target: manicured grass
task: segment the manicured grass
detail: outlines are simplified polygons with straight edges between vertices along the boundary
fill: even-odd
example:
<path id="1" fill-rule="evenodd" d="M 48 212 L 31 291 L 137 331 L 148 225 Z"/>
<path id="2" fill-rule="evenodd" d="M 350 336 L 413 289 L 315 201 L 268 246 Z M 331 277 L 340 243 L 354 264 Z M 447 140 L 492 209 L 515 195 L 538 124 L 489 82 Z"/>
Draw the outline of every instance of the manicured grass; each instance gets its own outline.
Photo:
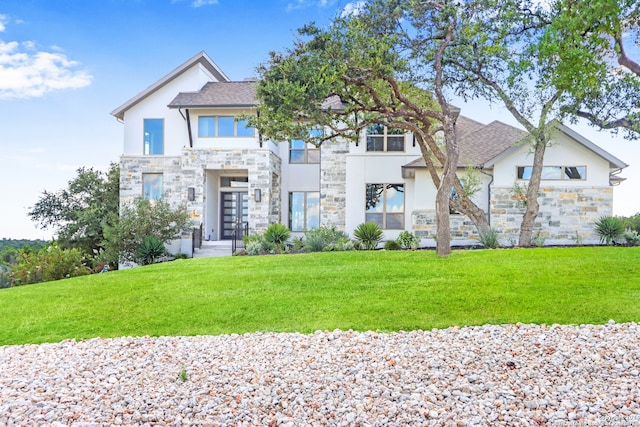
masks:
<path id="1" fill-rule="evenodd" d="M 640 248 L 602 247 L 566 248 L 456 251 L 448 258 L 438 258 L 433 251 L 390 251 L 326 253 L 253 257 L 237 257 L 185 260 L 59 281 L 0 290 L 0 345 L 27 343 L 56 342 L 67 338 L 83 339 L 95 337 L 221 334 L 263 331 L 296 331 L 306 333 L 318 330 L 348 329 L 389 331 L 440 328 L 451 326 L 512 323 L 572 324 L 640 321 Z"/>

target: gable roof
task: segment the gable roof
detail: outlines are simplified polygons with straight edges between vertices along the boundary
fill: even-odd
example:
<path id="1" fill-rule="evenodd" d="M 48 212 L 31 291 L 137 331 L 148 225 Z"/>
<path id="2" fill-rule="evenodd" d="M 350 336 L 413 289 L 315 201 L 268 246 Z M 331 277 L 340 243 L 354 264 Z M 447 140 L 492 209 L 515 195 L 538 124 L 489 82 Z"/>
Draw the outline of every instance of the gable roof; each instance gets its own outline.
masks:
<path id="1" fill-rule="evenodd" d="M 120 120 L 123 120 L 125 111 L 129 109 L 165 85 L 179 76 L 194 65 L 199 64 L 203 65 L 215 78 L 221 81 L 228 81 L 229 79 L 226 75 L 211 59 L 203 50 L 192 57 L 163 77 L 130 99 L 111 112 L 113 116 Z"/>
<path id="2" fill-rule="evenodd" d="M 515 146 L 528 134 L 517 128 L 498 121 L 491 122 L 490 124 L 486 125 L 464 116 L 460 116 L 456 122 L 456 134 L 460 152 L 458 167 L 483 166 L 488 162 L 497 156 Z M 426 168 L 425 160 L 421 157 L 403 166 L 405 168 Z"/>
<path id="3" fill-rule="evenodd" d="M 210 82 L 205 84 L 199 91 L 179 93 L 168 105 L 169 108 L 179 108 L 231 107 L 255 107 L 258 102 L 256 98 L 255 81 L 226 81 L 224 82 Z"/>
<path id="4" fill-rule="evenodd" d="M 629 165 L 595 144 L 583 136 L 564 125 L 559 122 L 555 124 L 558 130 L 564 133 L 581 144 L 586 148 L 608 161 L 611 169 L 622 169 L 628 167 Z"/>

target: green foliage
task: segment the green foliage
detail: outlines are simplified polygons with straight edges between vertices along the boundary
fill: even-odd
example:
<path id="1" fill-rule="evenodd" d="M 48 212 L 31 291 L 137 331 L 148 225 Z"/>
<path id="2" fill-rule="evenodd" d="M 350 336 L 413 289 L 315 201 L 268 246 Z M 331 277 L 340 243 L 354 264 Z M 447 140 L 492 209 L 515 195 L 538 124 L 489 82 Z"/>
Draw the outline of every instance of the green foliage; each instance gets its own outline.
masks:
<path id="1" fill-rule="evenodd" d="M 483 247 L 493 249 L 497 248 L 499 245 L 499 236 L 498 232 L 494 229 L 489 229 L 488 231 L 480 235 L 479 242 Z"/>
<path id="2" fill-rule="evenodd" d="M 415 250 L 419 247 L 420 239 L 411 232 L 407 230 L 403 230 L 399 235 L 397 241 L 403 248 L 408 249 Z"/>
<path id="3" fill-rule="evenodd" d="M 140 198 L 136 200 L 131 204 L 123 207 L 120 213 L 120 219 L 115 226 L 105 225 L 105 240 L 104 244 L 105 250 L 104 258 L 113 266 L 117 265 L 119 261 L 126 262 L 139 262 L 137 255 L 145 237 L 153 237 L 164 244 L 175 238 L 179 237 L 180 233 L 189 229 L 191 222 L 184 205 L 174 208 L 167 202 L 163 200 L 156 200 L 152 201 Z"/>
<path id="4" fill-rule="evenodd" d="M 438 257 L 434 251 L 384 251 L 315 253 L 292 256 L 206 258 L 150 265 L 142 269 L 131 269 L 105 274 L 97 274 L 41 285 L 17 287 L 0 290 L 0 320 L 0 345 L 52 342 L 73 338 L 79 340 L 93 337 L 214 335 L 247 333 L 260 331 L 310 333 L 317 330 L 391 331 L 442 328 L 453 326 L 516 323 L 557 324 L 602 324 L 613 318 L 617 323 L 640 320 L 640 276 L 636 267 L 640 262 L 640 251 L 636 248 L 599 246 L 593 247 L 546 248 L 502 251 L 455 251 L 447 258 Z"/>
<path id="5" fill-rule="evenodd" d="M 536 247 L 543 247 L 545 243 L 546 239 L 545 235 L 542 233 L 536 233 L 533 237 L 532 241 L 532 245 Z"/>
<path id="6" fill-rule="evenodd" d="M 151 264 L 155 262 L 162 256 L 166 254 L 166 250 L 163 243 L 159 239 L 154 236 L 144 236 L 142 242 L 139 246 L 136 252 L 135 262 L 140 265 L 147 265 Z"/>
<path id="7" fill-rule="evenodd" d="M 609 216 L 603 216 L 598 219 L 595 224 L 595 230 L 600 238 L 600 242 L 609 245 L 613 244 L 623 233 L 624 230 L 622 222 L 618 218 Z"/>
<path id="8" fill-rule="evenodd" d="M 305 234 L 305 250 L 308 252 L 315 252 L 339 250 L 350 250 L 347 242 L 349 241 L 348 236 L 343 232 L 333 227 L 321 227 L 307 231 Z"/>
<path id="9" fill-rule="evenodd" d="M 460 178 L 460 182 L 464 190 L 465 195 L 470 198 L 472 197 L 480 191 L 482 187 L 482 181 L 480 175 L 477 171 L 473 166 L 469 166 L 466 171 L 464 175 Z"/>
<path id="10" fill-rule="evenodd" d="M 44 191 L 41 197 L 27 214 L 43 229 L 52 229 L 56 231 L 58 244 L 63 248 L 76 248 L 86 254 L 94 254 L 104 248 L 104 226 L 113 226 L 117 223 L 119 206 L 119 166 L 113 162 L 106 173 L 90 168 L 78 168 L 76 177 L 69 181 L 67 188 L 56 192 Z"/>
<path id="11" fill-rule="evenodd" d="M 4 253 L 7 250 L 11 249 L 16 250 L 23 249 L 28 246 L 30 248 L 37 251 L 45 246 L 47 242 L 43 240 L 13 239 L 2 238 L 0 241 L 0 254 Z"/>
<path id="12" fill-rule="evenodd" d="M 273 245 L 278 251 L 282 251 L 285 249 L 285 245 L 291 234 L 290 230 L 284 225 L 279 223 L 273 223 L 268 226 L 264 233 L 263 238 L 267 243 Z"/>
<path id="13" fill-rule="evenodd" d="M 402 246 L 395 240 L 389 240 L 385 242 L 384 247 L 385 250 L 401 250 L 402 248 Z"/>
<path id="14" fill-rule="evenodd" d="M 36 252 L 30 252 L 20 251 L 18 258 L 18 262 L 11 270 L 13 285 L 23 285 L 57 280 L 90 274 L 90 270 L 86 265 L 86 259 L 80 250 L 74 248 L 70 249 L 63 249 L 55 242 Z"/>
<path id="15" fill-rule="evenodd" d="M 362 249 L 367 250 L 375 250 L 379 242 L 381 242 L 383 238 L 383 232 L 377 224 L 373 223 L 363 223 L 358 225 L 354 231 L 354 235 L 356 242 Z"/>
<path id="16" fill-rule="evenodd" d="M 178 375 L 179 378 L 182 382 L 186 382 L 188 379 L 188 374 L 186 369 L 185 366 L 182 366 L 180 371 Z"/>
<path id="17" fill-rule="evenodd" d="M 629 217 L 618 217 L 622 222 L 623 226 L 625 230 L 627 229 L 634 230 L 640 233 L 640 213 L 637 213 Z"/>
<path id="18" fill-rule="evenodd" d="M 639 246 L 640 244 L 640 234 L 635 230 L 626 229 L 622 236 L 625 240 L 628 246 Z"/>

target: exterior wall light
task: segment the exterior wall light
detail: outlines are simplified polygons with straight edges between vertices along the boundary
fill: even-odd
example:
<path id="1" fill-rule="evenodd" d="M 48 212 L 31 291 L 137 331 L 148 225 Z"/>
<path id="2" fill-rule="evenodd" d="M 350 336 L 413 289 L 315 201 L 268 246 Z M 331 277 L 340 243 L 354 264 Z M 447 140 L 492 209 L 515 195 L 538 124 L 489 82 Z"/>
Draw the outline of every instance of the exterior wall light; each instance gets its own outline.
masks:
<path id="1" fill-rule="evenodd" d="M 261 189 L 257 188 L 256 188 L 254 192 L 254 199 L 256 202 L 260 202 L 261 200 Z"/>
<path id="2" fill-rule="evenodd" d="M 188 201 L 194 201 L 195 199 L 195 188 L 193 187 L 189 187 L 188 190 Z"/>

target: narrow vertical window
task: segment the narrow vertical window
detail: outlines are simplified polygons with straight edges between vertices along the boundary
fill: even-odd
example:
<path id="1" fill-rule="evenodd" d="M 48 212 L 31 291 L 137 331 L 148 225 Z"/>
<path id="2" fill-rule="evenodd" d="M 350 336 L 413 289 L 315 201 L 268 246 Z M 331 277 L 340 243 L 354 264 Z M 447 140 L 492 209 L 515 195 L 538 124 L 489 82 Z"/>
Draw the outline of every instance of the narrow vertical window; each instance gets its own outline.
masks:
<path id="1" fill-rule="evenodd" d="M 163 155 L 164 141 L 163 131 L 164 119 L 144 119 L 144 142 L 143 153 L 146 155 Z"/>
<path id="2" fill-rule="evenodd" d="M 289 229 L 292 231 L 306 231 L 312 229 L 319 228 L 320 224 L 319 215 L 319 205 L 320 199 L 319 192 L 291 192 L 289 195 Z"/>
<path id="3" fill-rule="evenodd" d="M 148 200 L 158 200 L 162 197 L 163 189 L 163 174 L 159 173 L 146 173 L 142 175 L 143 193 L 143 197 Z"/>

